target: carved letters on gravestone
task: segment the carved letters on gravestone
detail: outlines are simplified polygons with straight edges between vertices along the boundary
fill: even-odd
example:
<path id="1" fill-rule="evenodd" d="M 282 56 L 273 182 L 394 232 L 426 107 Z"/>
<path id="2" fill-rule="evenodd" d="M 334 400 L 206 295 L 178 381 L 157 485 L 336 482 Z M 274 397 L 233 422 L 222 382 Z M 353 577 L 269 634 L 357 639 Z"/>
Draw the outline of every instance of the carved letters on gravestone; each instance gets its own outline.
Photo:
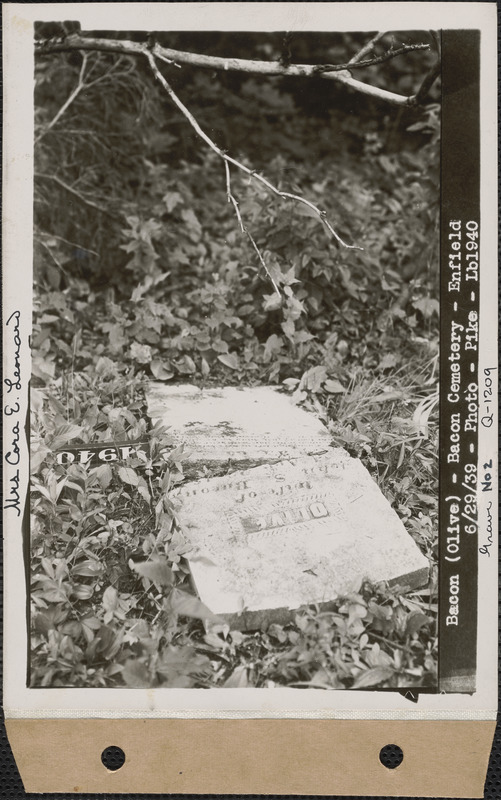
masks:
<path id="1" fill-rule="evenodd" d="M 290 610 L 309 603 L 326 604 L 349 591 L 358 591 L 363 580 L 397 582 L 412 588 L 423 585 L 428 577 L 428 562 L 361 462 L 352 458 L 341 448 L 324 455 L 264 465 L 222 477 L 194 481 L 176 490 L 179 519 L 192 549 L 188 558 L 195 585 L 202 601 L 215 613 L 226 619 L 233 627 L 250 628 L 272 621 L 290 618 Z"/>
<path id="2" fill-rule="evenodd" d="M 325 451 L 330 447 L 330 437 L 328 431 L 316 416 L 295 406 L 290 398 L 271 387 L 232 387 L 203 389 L 190 385 L 168 385 L 151 382 L 146 393 L 149 415 L 155 423 L 158 419 L 167 427 L 176 445 L 185 444 L 189 455 L 188 460 L 206 466 L 212 466 L 229 462 L 243 466 L 248 466 Z"/>

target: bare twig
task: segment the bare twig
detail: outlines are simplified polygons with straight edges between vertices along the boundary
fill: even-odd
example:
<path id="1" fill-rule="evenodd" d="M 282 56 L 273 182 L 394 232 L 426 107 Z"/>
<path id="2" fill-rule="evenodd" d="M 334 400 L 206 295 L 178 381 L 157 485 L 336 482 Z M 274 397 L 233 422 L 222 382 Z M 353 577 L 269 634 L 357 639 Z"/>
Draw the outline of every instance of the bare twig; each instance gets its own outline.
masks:
<path id="1" fill-rule="evenodd" d="M 409 105 L 420 105 L 424 102 L 432 85 L 439 76 L 441 72 L 441 42 L 439 33 L 437 31 L 429 30 L 430 36 L 434 43 L 437 54 L 437 60 L 425 76 L 418 90 L 415 95 L 409 97 Z"/>
<path id="2" fill-rule="evenodd" d="M 77 84 L 66 100 L 50 122 L 42 128 L 41 132 L 35 137 L 34 144 L 36 145 L 57 123 L 70 106 L 81 93 L 111 78 L 117 81 L 117 77 L 115 74 L 120 67 L 120 63 L 123 59 L 118 59 L 117 63 L 112 65 L 107 72 L 98 76 L 92 80 L 89 79 L 95 66 L 93 63 L 87 71 L 89 55 L 84 51 Z M 83 80 L 86 75 L 87 80 Z"/>
<path id="3" fill-rule="evenodd" d="M 388 639 L 371 631 L 370 630 L 369 636 L 388 645 L 390 647 L 394 647 L 409 653 L 413 653 L 414 652 L 411 647 L 404 645 L 394 641 Z"/>
<path id="4" fill-rule="evenodd" d="M 39 241 L 43 248 L 47 251 L 59 270 L 65 275 L 67 276 L 67 272 L 66 271 L 54 254 L 51 249 L 46 243 L 41 240 L 39 240 Z"/>
<path id="5" fill-rule="evenodd" d="M 99 254 L 95 251 L 85 247 L 84 246 L 74 242 L 72 242 L 59 235 L 38 230 L 36 232 L 39 237 L 45 237 L 48 239 L 56 239 L 70 246 L 89 253 L 93 255 L 98 256 Z M 42 244 L 44 244 L 41 239 L 40 240 Z"/>
<path id="6" fill-rule="evenodd" d="M 385 34 L 384 32 L 379 32 L 368 42 L 352 57 L 348 63 L 349 67 L 357 63 L 363 59 L 370 51 L 377 42 L 382 39 Z"/>
<path id="7" fill-rule="evenodd" d="M 224 159 L 226 177 L 227 197 L 229 202 L 231 202 L 234 208 L 241 231 L 248 237 L 256 253 L 278 296 L 281 297 L 279 289 L 269 270 L 263 257 L 253 237 L 248 229 L 244 226 L 239 208 L 239 205 L 231 190 L 231 180 L 228 160 Z"/>
<path id="8" fill-rule="evenodd" d="M 313 203 L 298 195 L 280 190 L 265 178 L 235 159 L 229 156 L 215 144 L 213 140 L 204 132 L 195 118 L 174 91 L 157 66 L 154 55 L 151 51 L 146 50 L 145 55 L 155 76 L 169 95 L 171 99 L 179 109 L 202 140 L 226 163 L 230 163 L 248 175 L 268 188 L 272 193 L 281 198 L 293 200 L 310 208 L 316 215 L 339 244 L 348 249 L 363 250 L 358 246 L 348 244 L 338 235 L 326 217 L 326 212 L 321 210 Z M 259 255 L 259 250 L 250 236 L 254 247 Z M 243 227 L 244 232 L 249 236 L 249 232 Z"/>
<path id="9" fill-rule="evenodd" d="M 234 71 L 270 76 L 315 77 L 336 81 L 357 91 L 374 97 L 394 105 L 406 106 L 411 104 L 408 97 L 353 79 L 347 69 L 354 65 L 337 65 L 334 71 L 319 72 L 318 65 L 298 64 L 283 65 L 280 61 L 272 62 L 233 58 L 227 58 L 175 50 L 162 47 L 156 42 L 151 49 L 146 43 L 123 40 L 102 39 L 73 34 L 64 38 L 44 40 L 35 43 L 38 54 L 47 54 L 75 50 L 93 50 L 107 52 L 125 53 L 135 56 L 145 55 L 147 51 L 164 61 L 178 66 L 184 64 L 213 70 Z M 418 49 L 428 48 L 428 45 L 418 45 Z M 392 59 L 399 52 L 393 50 Z"/>
<path id="10" fill-rule="evenodd" d="M 429 44 L 416 44 L 414 45 L 405 45 L 394 50 L 390 50 L 380 56 L 376 56 L 372 59 L 351 61 L 346 64 L 336 65 L 329 64 L 325 65 L 317 65 L 316 69 L 318 73 L 328 73 L 346 70 L 348 68 L 362 68 L 383 63 L 396 57 L 409 52 L 419 50 L 429 50 Z"/>
<path id="11" fill-rule="evenodd" d="M 77 84 L 66 100 L 50 122 L 35 139 L 35 145 L 50 131 L 69 107 L 73 102 L 81 91 L 85 88 L 84 77 L 87 65 L 88 58 L 88 54 L 84 52 L 82 59 L 82 64 L 80 70 Z"/>
<path id="12" fill-rule="evenodd" d="M 421 104 L 425 99 L 432 85 L 439 76 L 441 72 L 441 67 L 440 58 L 437 61 L 429 71 L 425 77 L 418 91 L 413 98 L 412 98 L 417 105 Z"/>
<path id="13" fill-rule="evenodd" d="M 119 219 L 119 217 L 86 197 L 73 187 L 66 183 L 56 176 L 44 173 L 35 172 L 34 175 L 39 178 L 52 181 L 60 186 L 66 191 L 76 197 L 83 203 L 97 211 L 114 219 Z"/>

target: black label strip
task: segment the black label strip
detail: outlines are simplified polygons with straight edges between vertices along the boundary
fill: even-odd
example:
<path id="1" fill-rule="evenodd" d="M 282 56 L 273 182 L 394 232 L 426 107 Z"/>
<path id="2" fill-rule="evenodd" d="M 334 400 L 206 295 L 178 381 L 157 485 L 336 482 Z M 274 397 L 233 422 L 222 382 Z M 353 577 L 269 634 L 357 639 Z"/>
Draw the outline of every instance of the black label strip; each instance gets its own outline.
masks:
<path id="1" fill-rule="evenodd" d="M 477 499 L 478 473 L 478 357 L 480 250 L 480 32 L 473 30 L 442 31 L 441 245 L 440 492 L 439 521 L 439 691 L 471 693 L 475 691 L 477 648 L 478 528 Z"/>

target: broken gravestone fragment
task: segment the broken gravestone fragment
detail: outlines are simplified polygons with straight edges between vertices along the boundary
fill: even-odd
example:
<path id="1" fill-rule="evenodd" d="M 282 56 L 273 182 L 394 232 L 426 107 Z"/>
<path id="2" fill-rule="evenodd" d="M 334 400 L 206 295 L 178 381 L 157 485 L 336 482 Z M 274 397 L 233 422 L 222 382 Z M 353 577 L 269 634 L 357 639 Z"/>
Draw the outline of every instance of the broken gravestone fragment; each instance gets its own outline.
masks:
<path id="1" fill-rule="evenodd" d="M 159 420 L 167 427 L 175 445 L 185 444 L 188 455 L 187 461 L 192 464 L 211 467 L 228 464 L 244 467 L 326 451 L 331 445 L 328 431 L 316 416 L 297 407 L 290 398 L 271 387 L 233 387 L 201 389 L 192 385 L 167 385 L 160 383 L 150 383 L 146 393 L 148 414 L 155 422 Z"/>
<path id="2" fill-rule="evenodd" d="M 339 596 L 359 590 L 363 581 L 397 583 L 414 589 L 428 580 L 428 562 L 361 462 L 337 447 L 324 455 L 264 465 L 225 476 L 193 481 L 175 490 L 172 495 L 178 509 L 177 514 L 191 549 L 187 556 L 195 586 L 202 601 L 233 628 L 250 629 L 272 622 L 285 622 L 293 616 L 292 611 L 308 603 L 326 606 Z"/>

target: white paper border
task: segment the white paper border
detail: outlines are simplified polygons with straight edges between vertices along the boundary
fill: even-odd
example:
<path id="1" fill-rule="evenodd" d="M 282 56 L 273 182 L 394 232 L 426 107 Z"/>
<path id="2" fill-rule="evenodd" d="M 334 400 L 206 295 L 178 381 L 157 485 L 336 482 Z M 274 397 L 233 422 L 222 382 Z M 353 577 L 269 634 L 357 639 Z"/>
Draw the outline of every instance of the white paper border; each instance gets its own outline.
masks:
<path id="1" fill-rule="evenodd" d="M 482 211 L 481 255 L 484 271 L 481 275 L 480 375 L 484 366 L 497 365 L 497 315 L 495 306 L 497 215 L 496 167 L 497 163 L 496 10 L 495 3 L 241 3 L 75 3 L 3 4 L 4 34 L 4 205 L 3 226 L 5 375 L 13 369 L 13 354 L 6 335 L 5 321 L 16 307 L 22 311 L 22 363 L 29 365 L 28 336 L 31 332 L 33 77 L 32 22 L 78 19 L 84 29 L 191 30 L 307 31 L 322 30 L 412 30 L 450 28 L 472 28 L 481 29 L 482 181 L 481 197 Z M 473 695 L 421 695 L 416 706 L 395 692 L 366 692 L 277 689 L 162 689 L 158 690 L 106 689 L 27 689 L 26 684 L 26 656 L 27 646 L 25 581 L 20 522 L 5 512 L 4 627 L 4 700 L 6 717 L 137 717 L 232 718 L 247 717 L 373 719 L 495 719 L 497 704 L 497 540 L 490 558 L 479 558 L 478 691 Z M 479 450 L 486 458 L 497 457 L 496 425 L 489 431 L 481 431 Z M 21 479 L 26 487 L 27 456 L 24 451 Z M 480 520 L 485 512 L 484 504 L 479 507 Z"/>

